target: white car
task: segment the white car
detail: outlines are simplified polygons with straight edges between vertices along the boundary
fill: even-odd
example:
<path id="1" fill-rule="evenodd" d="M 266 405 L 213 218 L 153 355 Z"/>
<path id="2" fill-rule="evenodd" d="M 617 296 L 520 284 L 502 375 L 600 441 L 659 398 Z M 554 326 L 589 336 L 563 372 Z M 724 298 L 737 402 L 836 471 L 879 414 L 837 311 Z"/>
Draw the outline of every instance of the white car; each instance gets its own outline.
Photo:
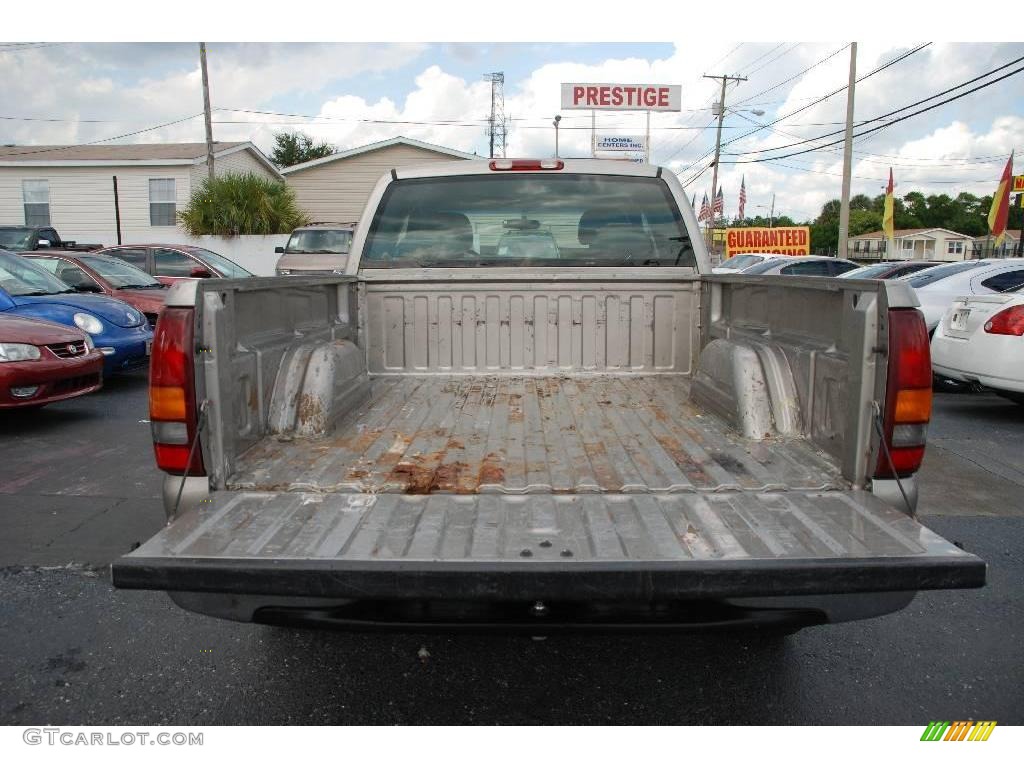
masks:
<path id="1" fill-rule="evenodd" d="M 946 312 L 958 297 L 993 294 L 1012 289 L 1024 282 L 1024 259 L 1009 258 L 1005 259 L 984 259 L 955 262 L 929 268 L 900 279 L 909 283 L 916 291 L 929 333 L 933 332 Z"/>
<path id="2" fill-rule="evenodd" d="M 1020 404 L 1024 404 L 1024 277 L 1021 287 L 1014 292 L 959 297 L 945 314 L 935 330 L 931 347 L 933 370 L 937 375 L 960 382 L 977 383 L 995 390 Z"/>
<path id="3" fill-rule="evenodd" d="M 752 253 L 744 253 L 731 257 L 712 269 L 712 273 L 721 274 L 737 273 L 756 265 L 764 261 L 776 257 L 772 254 Z"/>
<path id="4" fill-rule="evenodd" d="M 742 270 L 742 274 L 813 276 L 837 276 L 858 268 L 858 264 L 843 259 L 830 257 L 790 256 L 775 256 Z"/>

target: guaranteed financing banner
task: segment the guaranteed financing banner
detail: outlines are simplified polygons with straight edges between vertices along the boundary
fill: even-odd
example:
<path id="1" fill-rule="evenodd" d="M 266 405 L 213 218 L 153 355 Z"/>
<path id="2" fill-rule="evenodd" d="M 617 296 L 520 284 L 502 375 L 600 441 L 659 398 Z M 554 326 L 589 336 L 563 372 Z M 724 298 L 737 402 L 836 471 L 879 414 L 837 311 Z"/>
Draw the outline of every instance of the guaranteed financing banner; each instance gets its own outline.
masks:
<path id="1" fill-rule="evenodd" d="M 726 258 L 745 253 L 766 253 L 795 256 L 810 256 L 810 244 L 809 227 L 803 225 L 797 227 L 768 227 L 727 228 L 725 238 Z"/>

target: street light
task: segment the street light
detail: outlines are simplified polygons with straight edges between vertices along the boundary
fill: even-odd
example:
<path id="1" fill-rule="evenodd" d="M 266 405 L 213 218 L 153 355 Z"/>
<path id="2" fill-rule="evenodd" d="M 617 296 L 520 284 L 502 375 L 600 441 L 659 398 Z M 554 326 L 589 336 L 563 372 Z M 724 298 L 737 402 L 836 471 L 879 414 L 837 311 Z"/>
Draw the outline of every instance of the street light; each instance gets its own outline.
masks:
<path id="1" fill-rule="evenodd" d="M 561 115 L 556 115 L 552 123 L 555 129 L 555 157 L 558 158 L 559 156 L 559 124 L 561 120 Z"/>
<path id="2" fill-rule="evenodd" d="M 759 209 L 769 209 L 769 228 L 773 228 L 774 210 L 775 199 L 775 195 L 773 192 L 772 197 L 772 202 L 770 207 L 766 205 L 756 205 L 755 207 Z"/>

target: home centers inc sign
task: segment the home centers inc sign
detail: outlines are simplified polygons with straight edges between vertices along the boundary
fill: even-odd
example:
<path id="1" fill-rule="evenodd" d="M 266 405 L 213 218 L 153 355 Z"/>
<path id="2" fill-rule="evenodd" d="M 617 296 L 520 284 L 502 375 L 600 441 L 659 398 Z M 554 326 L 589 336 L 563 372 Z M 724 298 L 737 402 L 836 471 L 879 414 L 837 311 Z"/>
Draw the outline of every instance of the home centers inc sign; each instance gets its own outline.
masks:
<path id="1" fill-rule="evenodd" d="M 765 253 L 796 256 L 810 256 L 810 239 L 808 226 L 767 228 L 766 227 L 730 228 L 726 230 L 725 242 L 726 258 L 743 253 Z"/>

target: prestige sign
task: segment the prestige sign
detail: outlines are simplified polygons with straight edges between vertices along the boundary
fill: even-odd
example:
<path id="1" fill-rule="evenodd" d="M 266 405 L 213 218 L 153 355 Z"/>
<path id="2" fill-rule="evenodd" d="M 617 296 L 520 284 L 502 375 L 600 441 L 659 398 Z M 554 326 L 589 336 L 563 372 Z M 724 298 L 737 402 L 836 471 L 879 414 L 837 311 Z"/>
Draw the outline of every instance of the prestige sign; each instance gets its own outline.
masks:
<path id="1" fill-rule="evenodd" d="M 561 83 L 561 108 L 618 111 L 651 111 L 676 112 L 681 111 L 681 85 L 643 84 L 582 83 Z"/>
<path id="2" fill-rule="evenodd" d="M 645 139 L 636 137 L 617 135 L 597 135 L 595 142 L 595 150 L 607 152 L 636 152 L 641 153 L 645 152 Z"/>
<path id="3" fill-rule="evenodd" d="M 725 238 L 726 258 L 743 253 L 766 253 L 795 256 L 810 256 L 810 247 L 809 227 L 805 226 L 799 227 L 782 227 L 766 228 L 762 227 L 740 228 L 727 228 Z"/>

